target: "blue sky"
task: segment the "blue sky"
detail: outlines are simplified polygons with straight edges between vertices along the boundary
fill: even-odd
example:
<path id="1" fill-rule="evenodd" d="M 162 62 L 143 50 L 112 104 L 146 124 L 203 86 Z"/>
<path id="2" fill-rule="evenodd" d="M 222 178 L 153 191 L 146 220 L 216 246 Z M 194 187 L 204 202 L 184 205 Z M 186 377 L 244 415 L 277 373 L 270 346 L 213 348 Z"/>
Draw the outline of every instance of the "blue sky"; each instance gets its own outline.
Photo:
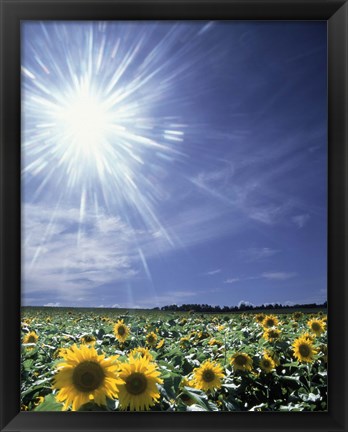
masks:
<path id="1" fill-rule="evenodd" d="M 214 305 L 235 305 L 243 301 L 258 304 L 275 302 L 284 304 L 322 302 L 326 300 L 327 173 L 326 22 L 198 22 L 29 22 L 22 24 L 22 301 L 23 305 L 153 307 L 176 303 L 206 303 Z"/>

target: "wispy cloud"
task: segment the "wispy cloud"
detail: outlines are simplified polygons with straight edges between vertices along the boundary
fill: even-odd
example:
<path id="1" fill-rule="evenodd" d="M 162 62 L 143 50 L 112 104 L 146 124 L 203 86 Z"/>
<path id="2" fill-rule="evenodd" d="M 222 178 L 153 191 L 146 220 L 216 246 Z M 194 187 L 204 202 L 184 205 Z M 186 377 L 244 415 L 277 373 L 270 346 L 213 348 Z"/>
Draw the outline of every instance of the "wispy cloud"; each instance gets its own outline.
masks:
<path id="1" fill-rule="evenodd" d="M 92 290 L 101 285 L 136 277 L 139 272 L 139 261 L 134 253 L 131 241 L 132 229 L 118 219 L 101 215 L 97 218 L 93 215 L 87 215 L 85 223 L 77 228 L 76 221 L 78 220 L 77 211 L 71 210 L 56 212 L 54 222 L 52 218 L 53 210 L 46 207 L 37 205 L 25 205 L 23 263 L 23 284 L 25 297 L 29 297 L 33 293 L 43 293 L 48 298 L 53 297 L 61 302 L 79 298 L 83 298 L 84 293 Z"/>
<path id="2" fill-rule="evenodd" d="M 266 279 L 273 280 L 285 280 L 293 278 L 296 276 L 296 273 L 282 272 L 265 272 L 260 276 Z"/>
<path id="3" fill-rule="evenodd" d="M 256 156 L 252 158 L 249 157 L 238 161 L 237 165 L 232 164 L 226 165 L 225 161 L 220 170 L 208 171 L 202 171 L 197 175 L 192 177 L 191 181 L 201 192 L 206 194 L 213 198 L 222 205 L 228 206 L 232 210 L 241 214 L 246 224 L 247 219 L 271 226 L 280 222 L 297 206 L 296 201 L 290 196 L 281 195 L 275 192 L 274 183 L 274 179 L 284 175 L 283 169 L 288 170 L 293 169 L 298 161 L 287 162 L 288 166 L 284 166 L 283 162 L 284 154 L 284 150 L 275 157 L 274 155 L 266 156 Z M 263 167 L 272 161 L 272 168 L 268 168 L 266 174 Z"/>
<path id="4" fill-rule="evenodd" d="M 268 225 L 272 225 L 278 222 L 289 210 L 293 205 L 289 202 L 283 204 L 277 205 L 267 204 L 263 206 L 252 207 L 248 210 L 248 214 L 250 218 L 254 220 L 262 223 Z"/>
<path id="5" fill-rule="evenodd" d="M 264 279 L 281 281 L 290 279 L 295 277 L 298 275 L 294 272 L 264 272 L 264 273 L 257 275 L 244 276 L 231 278 L 225 280 L 224 283 L 231 284 L 238 282 L 253 280 Z"/>
<path id="6" fill-rule="evenodd" d="M 268 247 L 264 247 L 260 248 L 253 247 L 241 251 L 241 255 L 248 261 L 258 261 L 267 259 L 273 256 L 278 253 L 279 253 L 279 250 L 276 250 Z"/>
<path id="7" fill-rule="evenodd" d="M 230 278 L 228 279 L 227 279 L 223 282 L 227 284 L 232 284 L 237 282 L 240 281 L 240 278 Z"/>
<path id="8" fill-rule="evenodd" d="M 209 271 L 204 274 L 211 276 L 216 274 L 221 273 L 221 269 L 214 269 L 216 270 Z"/>
<path id="9" fill-rule="evenodd" d="M 296 224 L 299 229 L 302 228 L 306 225 L 310 218 L 310 215 L 308 214 L 302 214 L 300 215 L 299 215 L 292 217 L 292 221 Z"/>

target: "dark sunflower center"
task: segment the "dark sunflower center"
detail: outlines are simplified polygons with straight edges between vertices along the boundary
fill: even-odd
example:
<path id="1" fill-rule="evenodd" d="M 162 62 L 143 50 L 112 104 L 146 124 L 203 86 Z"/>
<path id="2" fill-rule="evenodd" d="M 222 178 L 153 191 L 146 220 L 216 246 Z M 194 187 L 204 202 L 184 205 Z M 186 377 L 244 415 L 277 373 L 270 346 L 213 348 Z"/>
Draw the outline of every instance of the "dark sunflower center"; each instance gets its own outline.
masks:
<path id="1" fill-rule="evenodd" d="M 270 331 L 269 334 L 271 338 L 277 338 L 278 337 L 278 333 L 274 331 Z"/>
<path id="2" fill-rule="evenodd" d="M 148 335 L 147 341 L 148 339 L 148 343 L 152 344 L 153 342 L 154 344 L 155 340 L 154 336 L 150 335 L 149 337 Z"/>
<path id="3" fill-rule="evenodd" d="M 90 342 L 94 341 L 94 338 L 91 336 L 85 336 L 84 338 L 86 342 Z"/>
<path id="4" fill-rule="evenodd" d="M 214 380 L 215 376 L 215 374 L 212 370 L 208 369 L 209 370 L 205 370 L 202 375 L 202 379 L 206 382 L 210 382 Z"/>
<path id="5" fill-rule="evenodd" d="M 274 320 L 270 319 L 269 319 L 266 324 L 267 324 L 268 327 L 270 327 L 274 326 L 275 322 L 274 324 Z"/>
<path id="6" fill-rule="evenodd" d="M 72 379 L 74 385 L 79 391 L 84 392 L 90 392 L 95 390 L 101 386 L 104 380 L 104 373 L 102 367 L 97 363 L 89 361 L 86 361 L 81 363 L 74 369 Z"/>
<path id="7" fill-rule="evenodd" d="M 270 366 L 270 361 L 268 360 L 263 360 L 263 365 L 265 368 L 269 368 Z"/>
<path id="8" fill-rule="evenodd" d="M 134 372 L 130 376 L 126 378 L 126 385 L 127 392 L 133 395 L 138 395 L 142 393 L 146 390 L 147 386 L 147 380 L 144 374 L 138 372 Z"/>
<path id="9" fill-rule="evenodd" d="M 30 337 L 29 335 L 28 342 L 29 343 L 35 343 L 36 339 L 32 334 Z"/>
<path id="10" fill-rule="evenodd" d="M 124 326 L 120 326 L 119 328 L 118 326 L 118 333 L 121 337 L 122 336 L 126 333 L 125 327 Z"/>
<path id="11" fill-rule="evenodd" d="M 236 364 L 240 366 L 242 366 L 246 365 L 247 361 L 246 357 L 241 355 L 238 355 L 235 359 Z"/>
<path id="12" fill-rule="evenodd" d="M 310 347 L 306 344 L 301 344 L 299 347 L 299 351 L 301 355 L 301 356 L 306 357 L 308 357 L 309 356 L 311 352 Z"/>
<path id="13" fill-rule="evenodd" d="M 319 324 L 317 323 L 312 323 L 312 329 L 315 331 L 320 331 L 321 328 Z"/>

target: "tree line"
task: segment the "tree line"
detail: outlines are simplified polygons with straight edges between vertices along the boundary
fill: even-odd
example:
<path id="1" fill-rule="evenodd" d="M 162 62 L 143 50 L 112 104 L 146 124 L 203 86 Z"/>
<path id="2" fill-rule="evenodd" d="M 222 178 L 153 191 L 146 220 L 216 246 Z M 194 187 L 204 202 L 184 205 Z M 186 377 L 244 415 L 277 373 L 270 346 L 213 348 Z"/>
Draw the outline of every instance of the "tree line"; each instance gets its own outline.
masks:
<path id="1" fill-rule="evenodd" d="M 153 310 L 171 311 L 198 312 L 202 312 L 223 313 L 243 311 L 261 310 L 271 310 L 275 309 L 279 310 L 286 309 L 304 309 L 323 308 L 327 308 L 327 301 L 321 304 L 314 303 L 304 304 L 284 305 L 276 303 L 272 304 L 265 304 L 257 306 L 250 304 L 241 302 L 238 306 L 213 306 L 206 304 L 184 304 L 179 306 L 175 304 L 171 305 L 167 305 L 160 308 L 158 307 L 153 308 Z"/>

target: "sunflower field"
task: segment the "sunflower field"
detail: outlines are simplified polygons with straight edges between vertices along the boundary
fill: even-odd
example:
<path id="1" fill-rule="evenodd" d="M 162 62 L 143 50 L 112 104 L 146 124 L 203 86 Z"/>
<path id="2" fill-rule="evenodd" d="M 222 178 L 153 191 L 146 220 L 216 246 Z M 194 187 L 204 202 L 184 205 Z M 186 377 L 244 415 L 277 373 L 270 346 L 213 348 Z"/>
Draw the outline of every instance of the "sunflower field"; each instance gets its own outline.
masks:
<path id="1" fill-rule="evenodd" d="M 279 411 L 327 411 L 327 320 L 324 312 L 306 313 L 301 312 L 285 313 L 201 314 L 193 313 L 103 309 L 22 308 L 21 410 L 26 411 Z"/>

